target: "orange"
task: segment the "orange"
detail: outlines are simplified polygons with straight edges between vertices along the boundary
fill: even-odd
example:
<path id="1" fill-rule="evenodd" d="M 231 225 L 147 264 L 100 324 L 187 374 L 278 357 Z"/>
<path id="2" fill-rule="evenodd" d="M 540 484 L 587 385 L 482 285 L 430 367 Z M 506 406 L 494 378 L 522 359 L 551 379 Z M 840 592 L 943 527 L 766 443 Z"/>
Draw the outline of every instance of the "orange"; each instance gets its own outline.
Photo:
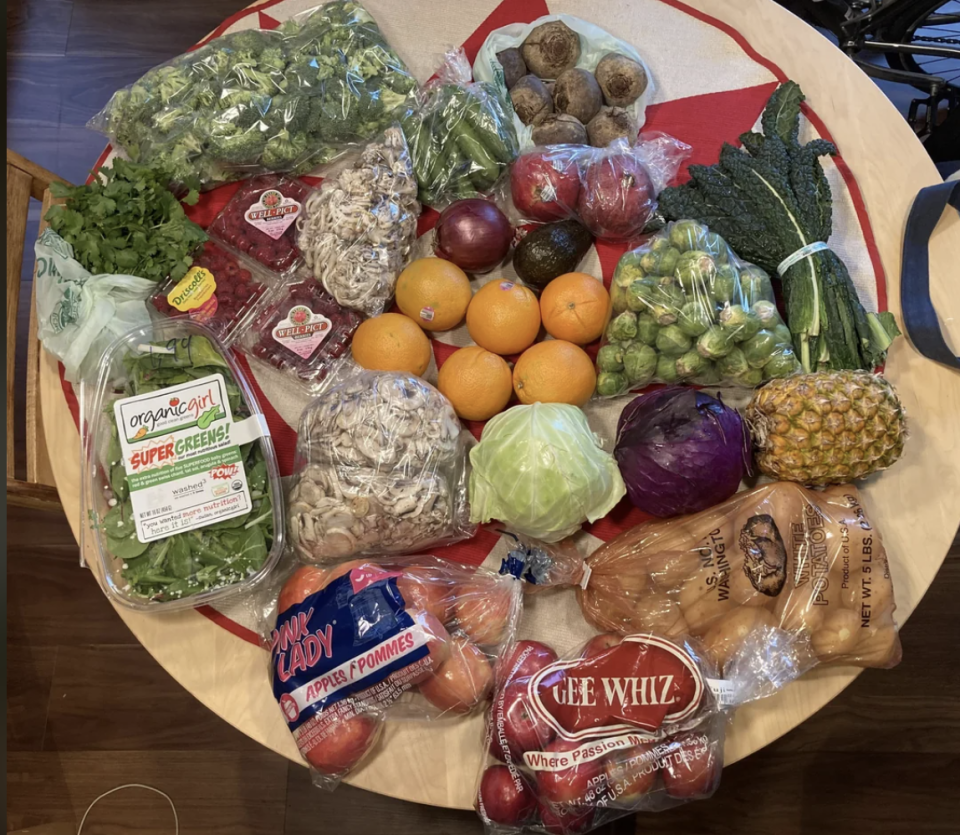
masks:
<path id="1" fill-rule="evenodd" d="M 477 344 L 496 354 L 509 355 L 521 352 L 533 343 L 541 329 L 540 309 L 535 295 L 527 288 L 515 282 L 503 279 L 494 279 L 483 286 L 473 297 L 466 314 L 467 327 L 471 338 Z"/>
<path id="2" fill-rule="evenodd" d="M 610 297 L 602 282 L 585 273 L 567 273 L 552 280 L 541 293 L 540 304 L 542 321 L 547 332 L 556 339 L 565 340 L 581 346 L 594 341 L 600 337 L 606 325 L 611 306 Z"/>
<path id="3" fill-rule="evenodd" d="M 513 385 L 521 404 L 544 403 L 564 403 L 582 407 L 593 394 L 596 384 L 596 376 L 593 362 L 583 349 L 569 342 L 560 340 L 548 340 L 529 347 L 517 360 L 513 374 Z"/>
<path id="4" fill-rule="evenodd" d="M 357 328 L 352 341 L 353 359 L 366 370 L 399 371 L 421 376 L 429 365 L 432 353 L 430 341 L 417 324 L 406 316 L 396 313 L 385 313 L 366 320 Z"/>
<path id="5" fill-rule="evenodd" d="M 462 321 L 471 299 L 472 289 L 467 275 L 456 265 L 443 259 L 432 257 L 415 260 L 402 271 L 397 281 L 395 293 L 397 303 L 401 311 L 423 328 L 430 331 L 443 331 L 454 327 Z"/>
<path id="6" fill-rule="evenodd" d="M 487 420 L 502 410 L 508 402 L 513 392 L 511 370 L 503 358 L 479 346 L 468 346 L 455 351 L 443 364 L 439 370 L 437 387 L 450 401 L 459 417 L 469 420 Z"/>

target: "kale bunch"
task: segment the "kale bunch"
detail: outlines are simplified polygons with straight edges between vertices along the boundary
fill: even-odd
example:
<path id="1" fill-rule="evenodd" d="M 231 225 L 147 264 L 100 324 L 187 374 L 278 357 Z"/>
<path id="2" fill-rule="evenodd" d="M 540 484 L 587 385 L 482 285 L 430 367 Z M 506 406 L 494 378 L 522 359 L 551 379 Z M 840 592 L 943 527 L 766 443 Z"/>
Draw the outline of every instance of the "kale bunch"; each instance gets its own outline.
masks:
<path id="1" fill-rule="evenodd" d="M 360 5 L 349 0 L 338 0 L 288 20 L 276 31 L 249 29 L 223 36 L 148 72 L 129 88 L 118 91 L 89 125 L 109 136 L 134 159 L 170 173 L 172 180 L 190 187 L 211 187 L 265 170 L 303 173 L 333 158 L 344 144 L 372 139 L 409 105 L 417 82 L 384 38 L 375 21 Z"/>

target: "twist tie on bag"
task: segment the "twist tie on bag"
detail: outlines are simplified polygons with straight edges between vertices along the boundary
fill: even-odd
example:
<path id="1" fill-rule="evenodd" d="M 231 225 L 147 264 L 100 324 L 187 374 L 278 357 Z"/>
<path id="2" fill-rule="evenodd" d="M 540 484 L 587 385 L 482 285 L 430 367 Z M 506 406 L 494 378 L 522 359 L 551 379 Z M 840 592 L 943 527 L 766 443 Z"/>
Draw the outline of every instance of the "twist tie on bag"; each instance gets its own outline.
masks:
<path id="1" fill-rule="evenodd" d="M 802 247 L 790 255 L 783 259 L 777 267 L 777 272 L 781 279 L 790 268 L 801 260 L 805 259 L 818 252 L 829 249 L 828 244 L 822 241 L 816 241 Z"/>
<path id="2" fill-rule="evenodd" d="M 587 587 L 592 574 L 592 568 L 585 560 L 583 563 L 583 571 L 579 583 L 581 590 L 586 590 Z"/>

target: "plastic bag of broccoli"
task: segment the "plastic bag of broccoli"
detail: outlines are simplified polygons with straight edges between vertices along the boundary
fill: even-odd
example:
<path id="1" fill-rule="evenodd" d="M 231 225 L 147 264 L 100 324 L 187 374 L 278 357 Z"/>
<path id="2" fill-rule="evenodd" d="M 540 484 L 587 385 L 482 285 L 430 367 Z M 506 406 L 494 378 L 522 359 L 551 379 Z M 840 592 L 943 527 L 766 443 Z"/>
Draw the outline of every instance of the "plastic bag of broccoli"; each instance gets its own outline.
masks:
<path id="1" fill-rule="evenodd" d="M 224 35 L 147 72 L 136 83 L 115 93 L 106 106 L 87 124 L 124 149 L 130 158 L 169 172 L 173 182 L 206 189 L 269 171 L 304 173 L 337 157 L 347 147 L 377 135 L 413 102 L 417 84 L 404 63 L 386 41 L 372 16 L 359 3 L 337 0 L 294 16 L 275 30 L 248 29 Z"/>
<path id="2" fill-rule="evenodd" d="M 597 358 L 599 396 L 614 396 L 655 382 L 754 387 L 767 380 L 801 371 L 790 334 L 778 311 L 769 275 L 754 265 L 740 261 L 721 236 L 695 220 L 677 220 L 642 245 L 622 255 L 611 283 L 612 313 Z"/>

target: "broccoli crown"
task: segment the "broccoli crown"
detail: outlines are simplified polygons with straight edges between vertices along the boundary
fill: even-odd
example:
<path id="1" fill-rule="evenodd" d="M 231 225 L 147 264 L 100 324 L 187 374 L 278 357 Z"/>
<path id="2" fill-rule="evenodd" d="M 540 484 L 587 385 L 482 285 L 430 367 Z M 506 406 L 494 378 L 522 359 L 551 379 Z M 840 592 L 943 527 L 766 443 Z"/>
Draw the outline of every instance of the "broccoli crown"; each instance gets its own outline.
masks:
<path id="1" fill-rule="evenodd" d="M 210 137 L 208 147 L 210 154 L 217 159 L 226 163 L 246 163 L 255 161 L 260 154 L 265 150 L 266 141 L 264 132 L 255 128 L 241 132 L 237 132 L 230 135 L 215 135 Z"/>
<path id="2" fill-rule="evenodd" d="M 308 140 L 305 134 L 292 135 L 287 130 L 283 130 L 268 140 L 263 150 L 262 163 L 265 167 L 277 170 L 291 167 L 306 153 L 308 146 Z"/>
<path id="3" fill-rule="evenodd" d="M 222 37 L 223 46 L 238 51 L 248 52 L 258 56 L 267 49 L 276 46 L 280 39 L 275 36 L 271 37 L 271 33 L 256 29 L 245 29 Z"/>
<path id="4" fill-rule="evenodd" d="M 284 129 L 293 134 L 308 132 L 311 119 L 311 97 L 304 95 L 280 95 L 272 98 L 269 108 L 265 115 L 264 120 L 269 127 L 279 130 Z"/>

